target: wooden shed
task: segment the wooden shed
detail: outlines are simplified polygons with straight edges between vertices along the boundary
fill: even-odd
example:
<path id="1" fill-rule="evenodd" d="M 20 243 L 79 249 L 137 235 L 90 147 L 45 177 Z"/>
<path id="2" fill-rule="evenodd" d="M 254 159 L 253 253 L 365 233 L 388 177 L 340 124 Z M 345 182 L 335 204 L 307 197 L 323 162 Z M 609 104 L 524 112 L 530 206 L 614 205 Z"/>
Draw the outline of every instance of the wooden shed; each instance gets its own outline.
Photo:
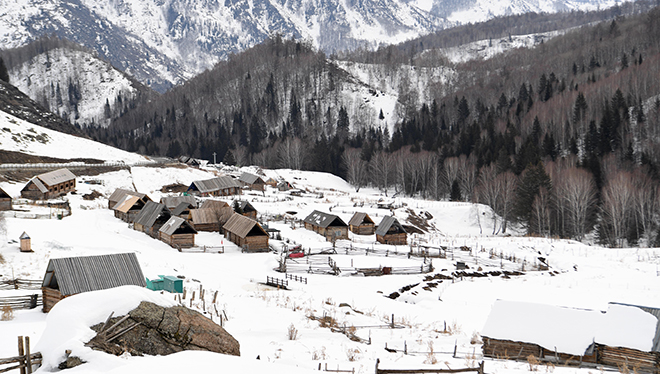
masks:
<path id="1" fill-rule="evenodd" d="M 0 188 L 0 211 L 12 210 L 12 199 L 4 190 Z"/>
<path id="2" fill-rule="evenodd" d="M 349 221 L 349 227 L 350 231 L 356 234 L 363 235 L 370 235 L 374 234 L 375 230 L 375 225 L 374 221 L 370 218 L 368 214 L 361 212 L 356 212 L 353 216 Z"/>
<path id="3" fill-rule="evenodd" d="M 532 303 L 497 300 L 494 304 L 481 333 L 483 341 L 483 353 L 485 357 L 517 359 L 524 360 L 531 355 L 540 359 L 553 361 L 573 359 L 575 364 L 579 361 L 595 363 L 597 359 L 594 342 L 594 338 L 602 323 L 602 313 L 597 310 L 588 310 Z"/>
<path id="4" fill-rule="evenodd" d="M 331 241 L 343 239 L 348 239 L 348 226 L 342 219 L 335 215 L 314 210 L 313 212 L 304 219 L 304 224 L 306 229 L 311 230 L 325 237 L 327 241 Z"/>
<path id="5" fill-rule="evenodd" d="M 195 246 L 195 236 L 198 232 L 184 219 L 173 215 L 159 230 L 160 240 L 175 248 L 189 248 Z"/>
<path id="6" fill-rule="evenodd" d="M 126 195 L 130 195 L 139 197 L 144 203 L 151 200 L 146 194 L 133 191 L 128 189 L 118 188 L 112 193 L 108 199 L 108 209 L 113 209 L 118 202 L 124 199 Z"/>
<path id="7" fill-rule="evenodd" d="M 144 232 L 153 237 L 159 239 L 159 229 L 170 219 L 172 215 L 165 205 L 151 201 L 148 201 L 135 218 L 133 228 L 138 231 Z"/>
<path id="8" fill-rule="evenodd" d="M 20 242 L 20 251 L 23 252 L 33 252 L 31 248 L 31 239 L 27 233 L 23 232 L 19 238 Z"/>
<path id="9" fill-rule="evenodd" d="M 248 187 L 251 190 L 264 191 L 266 183 L 262 178 L 256 175 L 250 173 L 244 172 L 239 178 L 239 180 L 243 185 Z"/>
<path id="10" fill-rule="evenodd" d="M 181 203 L 171 210 L 172 214 L 172 215 L 177 216 L 188 219 L 191 210 L 196 208 L 196 205 L 184 202 L 181 202 Z"/>
<path id="11" fill-rule="evenodd" d="M 236 195 L 240 194 L 242 185 L 235 179 L 229 176 L 220 176 L 212 179 L 195 181 L 188 187 L 188 192 L 195 195 L 204 196 L 223 196 Z"/>
<path id="12" fill-rule="evenodd" d="M 144 201 L 137 196 L 126 194 L 114 207 L 113 209 L 115 217 L 120 219 L 128 223 L 132 223 L 135 219 L 138 214 L 146 204 Z"/>
<path id="13" fill-rule="evenodd" d="M 269 243 L 268 245 L 269 236 L 264 229 L 260 226 L 258 222 L 252 219 L 236 213 L 234 213 L 225 224 L 223 227 L 225 237 L 248 252 L 265 252 L 269 250 Z"/>
<path id="14" fill-rule="evenodd" d="M 46 200 L 60 196 L 75 190 L 76 184 L 76 178 L 74 174 L 66 168 L 60 169 L 38 175 L 32 178 L 21 191 L 21 196 L 24 198 L 36 200 Z"/>
<path id="15" fill-rule="evenodd" d="M 189 221 L 196 230 L 199 231 L 220 232 L 222 227 L 234 213 L 233 209 L 227 206 L 217 209 L 208 208 L 200 209 L 194 209 L 190 211 Z"/>
<path id="16" fill-rule="evenodd" d="M 233 204 L 233 208 L 236 213 L 243 215 L 254 220 L 258 219 L 257 218 L 257 211 L 252 204 L 247 201 L 241 200 L 236 200 Z"/>
<path id="17" fill-rule="evenodd" d="M 396 245 L 407 245 L 407 233 L 403 226 L 401 225 L 395 217 L 391 216 L 387 216 L 382 219 L 375 232 L 377 241 L 383 244 Z"/>
<path id="18" fill-rule="evenodd" d="M 146 287 L 145 279 L 135 253 L 123 253 L 107 255 L 61 258 L 50 260 L 42 283 L 43 301 L 43 311 L 48 313 L 58 301 L 75 294 L 112 288 L 127 285 Z"/>
<path id="19" fill-rule="evenodd" d="M 180 204 L 185 203 L 193 207 L 193 209 L 197 207 L 197 202 L 194 196 L 186 195 L 179 196 L 167 196 L 161 198 L 160 203 L 165 205 L 169 210 L 174 211 Z"/>
<path id="20" fill-rule="evenodd" d="M 221 209 L 227 207 L 229 207 L 229 205 L 226 201 L 209 199 L 204 201 L 203 202 L 199 208 L 202 209 Z"/>

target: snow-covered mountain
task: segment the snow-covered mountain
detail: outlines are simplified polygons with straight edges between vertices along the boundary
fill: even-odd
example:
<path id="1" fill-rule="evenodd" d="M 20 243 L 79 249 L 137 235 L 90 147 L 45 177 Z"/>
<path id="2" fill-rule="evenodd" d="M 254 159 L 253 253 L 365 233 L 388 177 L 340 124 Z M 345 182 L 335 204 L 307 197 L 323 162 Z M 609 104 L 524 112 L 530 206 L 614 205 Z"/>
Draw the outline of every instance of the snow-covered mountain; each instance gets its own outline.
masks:
<path id="1" fill-rule="evenodd" d="M 10 81 L 16 87 L 46 108 L 72 123 L 80 125 L 107 126 L 111 118 L 126 108 L 139 94 L 139 90 L 146 88 L 115 68 L 107 62 L 99 59 L 88 51 L 71 49 L 63 46 L 37 55 L 9 69 Z"/>
<path id="2" fill-rule="evenodd" d="M 162 91 L 202 71 L 232 53 L 239 52 L 262 41 L 274 33 L 305 39 L 326 52 L 331 52 L 361 46 L 373 48 L 380 45 L 400 42 L 459 23 L 480 21 L 494 16 L 534 11 L 588 10 L 613 5 L 613 0 L 567 1 L 541 0 L 505 0 L 494 2 L 483 0 L 458 1 L 454 0 L 353 0 L 349 1 L 329 0 L 229 0 L 222 2 L 211 0 L 117 0 L 109 1 L 87 0 L 0 0 L 0 9 L 5 10 L 0 17 L 0 43 L 7 48 L 18 47 L 42 35 L 54 33 L 98 51 L 100 55 L 154 89 Z"/>

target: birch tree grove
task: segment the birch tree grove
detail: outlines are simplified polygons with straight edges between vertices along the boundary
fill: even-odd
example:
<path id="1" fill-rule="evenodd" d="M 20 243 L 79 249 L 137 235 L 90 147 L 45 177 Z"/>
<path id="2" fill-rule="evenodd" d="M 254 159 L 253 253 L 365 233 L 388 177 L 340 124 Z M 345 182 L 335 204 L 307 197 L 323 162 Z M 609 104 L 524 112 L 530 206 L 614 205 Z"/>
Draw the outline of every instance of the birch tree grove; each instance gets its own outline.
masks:
<path id="1" fill-rule="evenodd" d="M 557 179 L 555 195 L 557 200 L 557 204 L 562 208 L 561 211 L 566 212 L 568 224 L 567 228 L 574 238 L 581 241 L 587 231 L 587 224 L 589 217 L 593 212 L 597 204 L 596 194 L 597 190 L 591 173 L 583 169 L 572 167 L 562 172 L 562 177 Z"/>
<path id="2" fill-rule="evenodd" d="M 634 187 L 631 173 L 626 171 L 620 171 L 614 175 L 603 189 L 602 195 L 601 214 L 601 233 L 610 244 L 617 247 L 623 246 L 625 235 L 625 230 L 629 216 L 631 203 L 633 199 L 633 193 Z"/>

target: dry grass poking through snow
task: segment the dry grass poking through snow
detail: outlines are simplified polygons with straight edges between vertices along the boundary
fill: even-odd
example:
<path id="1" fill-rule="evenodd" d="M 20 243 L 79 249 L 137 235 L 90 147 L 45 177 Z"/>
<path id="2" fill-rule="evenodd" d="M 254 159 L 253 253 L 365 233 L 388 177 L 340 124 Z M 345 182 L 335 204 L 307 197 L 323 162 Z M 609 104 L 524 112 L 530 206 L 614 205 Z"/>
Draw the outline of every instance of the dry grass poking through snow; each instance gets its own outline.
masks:
<path id="1" fill-rule="evenodd" d="M 3 321 L 10 321 L 14 319 L 13 309 L 8 305 L 6 305 L 2 307 L 2 313 L 0 317 L 0 320 Z"/>

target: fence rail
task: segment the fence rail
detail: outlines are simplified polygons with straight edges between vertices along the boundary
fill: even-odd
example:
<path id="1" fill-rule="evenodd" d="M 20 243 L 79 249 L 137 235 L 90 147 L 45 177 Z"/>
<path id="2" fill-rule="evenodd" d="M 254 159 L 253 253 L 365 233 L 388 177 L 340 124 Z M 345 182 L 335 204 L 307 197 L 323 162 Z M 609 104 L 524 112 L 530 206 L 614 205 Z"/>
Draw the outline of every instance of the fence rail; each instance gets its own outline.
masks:
<path id="1" fill-rule="evenodd" d="M 30 338 L 19 336 L 18 339 L 18 356 L 7 358 L 0 358 L 0 373 L 2 373 L 14 370 L 20 370 L 20 374 L 32 374 L 34 365 L 40 366 L 42 362 L 42 356 L 40 352 L 32 353 L 30 351 Z"/>
<path id="2" fill-rule="evenodd" d="M 33 309 L 38 306 L 43 305 L 42 295 L 38 294 L 32 294 L 34 295 L 16 296 L 4 297 L 0 297 L 0 308 L 9 307 L 13 310 L 22 309 Z"/>
<path id="3" fill-rule="evenodd" d="M 42 280 L 36 280 L 20 279 L 16 278 L 18 279 L 14 279 L 4 280 L 0 281 L 0 289 L 40 289 L 42 284 Z"/>
<path id="4" fill-rule="evenodd" d="M 90 163 L 80 162 L 58 163 L 45 163 L 23 164 L 10 163 L 0 164 L 0 169 L 9 170 L 38 169 L 54 169 L 65 168 L 72 169 L 94 167 L 94 168 L 113 167 L 129 167 L 138 166 L 155 165 L 163 162 L 153 161 L 149 161 L 129 163 L 123 162 L 118 162 Z"/>
<path id="5" fill-rule="evenodd" d="M 379 369 L 380 360 L 378 358 L 376 361 L 376 374 L 414 374 L 437 373 L 454 373 L 475 372 L 479 374 L 484 374 L 484 361 L 481 362 L 478 367 L 474 368 L 445 369 L 438 369 L 433 368 L 431 369 Z"/>
<path id="6" fill-rule="evenodd" d="M 267 276 L 266 284 L 275 287 L 284 289 L 288 289 L 288 282 L 289 281 Z"/>

